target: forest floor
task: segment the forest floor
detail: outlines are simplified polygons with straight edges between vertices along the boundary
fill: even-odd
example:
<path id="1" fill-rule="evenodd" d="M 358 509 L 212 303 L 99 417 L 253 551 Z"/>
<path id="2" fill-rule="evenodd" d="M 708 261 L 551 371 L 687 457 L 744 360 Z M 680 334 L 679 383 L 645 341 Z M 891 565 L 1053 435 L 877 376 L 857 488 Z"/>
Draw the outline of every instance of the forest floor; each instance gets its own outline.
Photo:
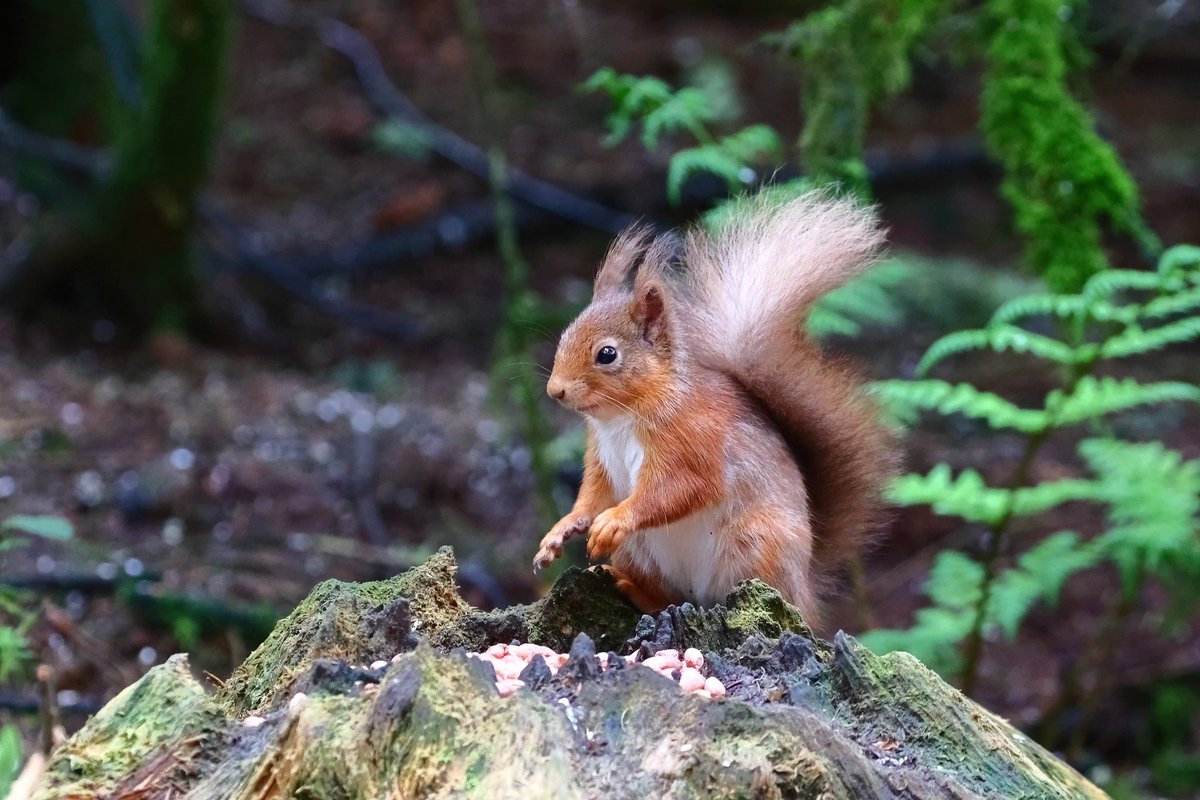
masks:
<path id="1" fill-rule="evenodd" d="M 322 578 L 361 580 L 394 574 L 447 542 L 458 550 L 466 597 L 484 607 L 531 600 L 547 586 L 528 566 L 541 533 L 528 451 L 514 444 L 513 411 L 497 400 L 492 366 L 502 291 L 501 268 L 486 241 L 377 269 L 343 282 L 352 296 L 398 313 L 432 335 L 419 347 L 387 340 L 278 297 L 278 290 L 227 273 L 215 275 L 212 292 L 238 324 L 234 341 L 215 348 L 166 336 L 132 347 L 103 320 L 85 341 L 0 319 L 0 513 L 63 514 L 76 523 L 76 540 L 5 553 L 4 579 L 44 590 L 46 612 L 30 635 L 36 658 L 56 667 L 60 702 L 69 713 L 92 710 L 152 665 L 185 648 L 198 668 L 225 678 L 252 645 L 263 616 L 286 612 Z M 308 31 L 246 17 L 237 38 L 222 138 L 208 199 L 285 262 L 439 218 L 487 197 L 484 182 L 432 157 L 403 159 L 374 144 L 380 121 L 346 62 Z M 637 215 L 676 221 L 695 209 L 670 209 L 664 199 L 665 153 L 646 155 L 635 142 L 603 146 L 603 103 L 574 89 L 599 65 L 686 81 L 735 80 L 745 118 L 799 130 L 795 71 L 753 42 L 789 21 L 763 12 L 732 15 L 668 4 L 597 4 L 578 17 L 576 3 L 481 3 L 502 86 L 503 142 L 513 163 L 531 174 Z M 980 323 L 1020 252 L 992 170 L 952 168 L 897 178 L 878 193 L 896 250 L 959 263 L 954 309 L 910 307 L 901 326 L 832 344 L 862 359 L 873 377 L 907 376 L 931 338 L 953 326 Z M 1104 50 L 1088 98 L 1143 191 L 1147 219 L 1166 243 L 1200 242 L 1200 151 L 1188 73 L 1198 62 L 1168 36 L 1126 63 Z M 487 141 L 452 4 L 325 1 L 304 4 L 358 28 L 377 46 L 391 77 L 426 114 L 475 142 Z M 1097 571 L 1070 581 L 1058 606 L 1034 611 L 1016 643 L 988 642 L 977 699 L 1019 725 L 1034 730 L 1052 709 L 1070 669 L 1117 588 L 1114 576 Z M 977 547 L 979 534 L 921 510 L 901 513 L 866 565 L 869 613 L 846 597 L 827 616 L 840 628 L 906 627 L 925 599 L 920 588 L 939 549 Z M 1099 759 L 1121 759 L 1145 721 L 1135 712 L 1153 680 L 1200 675 L 1200 629 L 1169 640 L 1155 631 L 1162 603 L 1153 598 L 1133 615 L 1107 674 L 1114 688 L 1092 745 Z M 870 140 L 882 163 L 904 166 L 975 140 L 977 76 L 919 70 L 913 91 L 878 114 Z M 542 224 L 522 238 L 537 291 L 566 308 L 581 303 L 608 236 L 592 231 Z M 910 468 L 921 471 L 942 460 L 1004 481 L 1018 446 L 969 427 L 918 428 L 908 439 Z M 1037 402 L 1053 379 L 1007 359 L 980 359 L 957 372 L 1023 403 Z M 1166 439 L 1190 458 L 1200 457 L 1200 414 L 1172 408 L 1126 423 L 1173 431 Z M 1020 537 L 1066 529 L 1094 532 L 1100 522 L 1087 508 L 1068 506 Z M 1162 378 L 1196 376 L 1196 350 L 1145 361 L 1136 369 Z M 0 230 L 17 236 L 33 212 L 1 178 Z M 1047 446 L 1034 469 L 1039 478 L 1076 471 L 1072 440 Z M 548 368 L 557 332 L 546 328 L 535 361 L 518 369 Z M 547 402 L 544 411 L 562 433 L 580 424 Z M 18 686 L 0 696 L 13 708 L 34 698 L 33 688 Z M 210 629 L 196 621 L 217 606 L 233 620 Z M 574 470 L 564 466 L 562 496 L 570 493 Z"/>

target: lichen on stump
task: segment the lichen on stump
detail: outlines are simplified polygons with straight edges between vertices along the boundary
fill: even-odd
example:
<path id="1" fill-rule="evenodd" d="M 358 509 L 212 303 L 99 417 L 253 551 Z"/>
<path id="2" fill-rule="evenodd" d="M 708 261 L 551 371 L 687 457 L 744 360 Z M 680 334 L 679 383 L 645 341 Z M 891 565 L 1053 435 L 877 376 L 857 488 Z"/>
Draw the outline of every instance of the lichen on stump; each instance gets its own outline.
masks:
<path id="1" fill-rule="evenodd" d="M 38 798 L 126 797 L 253 798 L 563 797 L 1100 798 L 1103 793 L 1035 743 L 952 688 L 906 653 L 876 656 L 844 634 L 829 643 L 818 640 L 777 593 L 757 581 L 740 584 L 721 607 L 699 610 L 688 603 L 653 617 L 639 617 L 604 574 L 569 570 L 538 603 L 482 613 L 462 600 L 454 586 L 454 557 L 443 549 L 425 564 L 393 579 L 367 584 L 323 583 L 289 616 L 213 697 L 204 692 L 180 655 L 153 670 L 114 700 L 54 755 Z M 491 666 L 464 653 L 516 638 L 573 653 L 560 671 L 504 699 L 497 695 Z M 615 658 L 601 671 L 597 650 L 705 649 L 706 667 L 728 687 L 728 699 L 712 700 L 681 692 L 671 679 Z"/>

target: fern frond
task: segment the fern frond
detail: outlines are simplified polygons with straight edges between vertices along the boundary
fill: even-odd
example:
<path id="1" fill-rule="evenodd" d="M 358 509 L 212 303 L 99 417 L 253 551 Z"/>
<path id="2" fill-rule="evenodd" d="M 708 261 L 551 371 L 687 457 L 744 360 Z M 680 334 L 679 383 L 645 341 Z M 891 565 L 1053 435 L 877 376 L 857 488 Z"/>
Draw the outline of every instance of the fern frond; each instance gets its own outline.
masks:
<path id="1" fill-rule="evenodd" d="M 1140 316 L 1149 319 L 1154 319 L 1186 313 L 1200 314 L 1200 286 L 1186 289 L 1171 294 L 1155 298 L 1149 301 L 1141 308 Z"/>
<path id="2" fill-rule="evenodd" d="M 1110 377 L 1098 378 L 1088 376 L 1081 379 L 1070 394 L 1064 395 L 1061 390 L 1055 390 L 1048 395 L 1046 405 L 1055 426 L 1063 426 L 1099 418 L 1110 414 L 1140 406 L 1176 401 L 1200 402 L 1200 387 L 1181 382 L 1163 382 L 1143 384 L 1131 378 L 1118 380 Z"/>
<path id="3" fill-rule="evenodd" d="M 1021 516 L 1039 513 L 1066 502 L 1096 498 L 1097 486 L 1093 481 L 1083 480 L 1052 481 L 1013 490 L 988 486 L 978 472 L 967 468 L 954 478 L 948 465 L 938 464 L 926 475 L 908 474 L 894 480 L 888 490 L 888 500 L 899 505 L 929 504 L 940 515 L 961 517 L 969 521 L 993 525 L 1007 516 Z"/>
<path id="4" fill-rule="evenodd" d="M 687 179 L 695 174 L 704 173 L 716 174 L 732 186 L 740 180 L 741 172 L 745 165 L 718 146 L 710 145 L 680 150 L 672 156 L 668 169 L 667 180 L 668 197 L 673 204 L 677 204 L 681 201 L 682 188 Z"/>
<path id="5" fill-rule="evenodd" d="M 1002 304 L 994 313 L 991 319 L 991 324 L 1011 324 L 1023 319 L 1038 316 L 1052 316 L 1060 318 L 1072 317 L 1086 309 L 1087 301 L 1079 295 L 1061 294 L 1033 294 L 1014 298 Z"/>
<path id="6" fill-rule="evenodd" d="M 964 609 L 974 607 L 980 599 L 984 574 L 983 566 L 964 554 L 954 551 L 944 551 L 938 554 L 924 588 L 935 604 L 950 609 Z"/>
<path id="7" fill-rule="evenodd" d="M 672 203 L 679 203 L 683 185 L 692 174 L 704 172 L 712 173 L 724 178 L 733 188 L 742 185 L 744 171 L 751 163 L 765 158 L 778 157 L 781 152 L 781 146 L 777 133 L 767 125 L 753 125 L 725 137 L 714 143 L 679 151 L 671 159 L 667 176 L 668 194 Z"/>
<path id="8" fill-rule="evenodd" d="M 1081 295 L 1091 301 L 1109 297 L 1118 292 L 1133 290 L 1150 291 L 1160 289 L 1163 284 L 1163 278 L 1159 273 L 1128 270 L 1107 269 L 1094 275 L 1084 285 Z"/>
<path id="9" fill-rule="evenodd" d="M 1169 576 L 1170 570 L 1179 569 L 1190 575 L 1200 568 L 1200 460 L 1184 461 L 1179 453 L 1163 446 L 1160 442 L 1130 443 L 1113 440 L 1094 439 L 1081 442 L 1080 453 L 1099 477 L 1109 504 L 1110 529 L 1095 541 L 1096 552 L 1113 560 L 1120 570 L 1128 593 L 1137 590 L 1145 570 L 1152 571 L 1161 579 Z"/>
<path id="10" fill-rule="evenodd" d="M 1081 352 L 1061 341 L 1008 324 L 1001 323 L 987 328 L 955 332 L 941 338 L 931 345 L 917 366 L 917 374 L 925 374 L 935 365 L 949 356 L 972 350 L 991 349 L 998 352 L 1009 351 L 1020 353 L 1029 353 L 1062 364 L 1074 363 L 1083 357 Z"/>
<path id="11" fill-rule="evenodd" d="M 1072 575 L 1093 565 L 1099 559 L 1094 549 L 1081 544 L 1078 534 L 1063 530 L 1047 538 L 1031 548 L 1019 557 L 1017 567 L 1002 572 L 993 584 L 989 598 L 986 623 L 999 627 L 1011 640 L 1031 607 L 1039 601 L 1055 604 L 1063 585 Z"/>
<path id="12" fill-rule="evenodd" d="M 891 411 L 903 420 L 913 419 L 917 410 L 934 410 L 946 415 L 959 413 L 971 418 L 983 420 L 993 429 L 1009 429 L 1031 434 L 1040 431 L 1047 425 L 1047 414 L 1041 409 L 1023 409 L 992 393 L 979 390 L 968 384 L 953 384 L 933 379 L 917 381 L 892 380 L 873 383 L 871 390 Z"/>
<path id="13" fill-rule="evenodd" d="M 1200 339 L 1200 315 L 1183 318 L 1155 328 L 1147 329 L 1132 327 L 1103 343 L 1100 349 L 1100 355 L 1104 358 L 1119 358 L 1148 352 L 1195 339 Z"/>
<path id="14" fill-rule="evenodd" d="M 642 145 L 648 150 L 657 149 L 660 136 L 687 129 L 699 138 L 708 136 L 703 126 L 713 118 L 711 107 L 702 91 L 689 87 L 675 91 L 665 82 L 653 76 L 642 77 L 618 73 L 609 66 L 599 70 L 581 85 L 581 90 L 589 92 L 603 91 L 612 100 L 614 107 L 606 119 L 607 134 L 606 144 L 612 146 L 624 139 L 639 121 L 643 123 Z"/>
<path id="15" fill-rule="evenodd" d="M 865 325 L 880 326 L 893 325 L 899 321 L 902 315 L 892 295 L 892 287 L 908 279 L 913 273 L 911 266 L 903 261 L 890 260 L 880 264 L 849 283 L 824 296 L 813 308 L 806 322 L 806 330 L 817 339 L 836 334 L 851 336 L 857 335 Z"/>
<path id="16" fill-rule="evenodd" d="M 876 653 L 885 653 L 899 650 L 911 653 L 927 666 L 945 676 L 957 671 L 961 660 L 957 645 L 970 632 L 974 619 L 974 613 L 968 609 L 948 609 L 935 606 L 921 609 L 916 612 L 914 627 L 906 630 L 882 629 L 867 631 L 857 638 Z"/>
<path id="17" fill-rule="evenodd" d="M 704 137 L 704 125 L 712 119 L 708 101 L 703 92 L 696 88 L 688 87 L 677 91 L 658 103 L 657 107 L 645 115 L 643 123 L 642 145 L 648 152 L 657 149 L 660 136 L 672 134 L 683 130 L 689 131 L 700 138 Z"/>
<path id="18" fill-rule="evenodd" d="M 1189 273 L 1192 283 L 1200 283 L 1200 246 L 1190 245 L 1178 245 L 1170 248 L 1163 253 L 1159 260 L 1158 273 L 1166 275 L 1177 273 Z"/>
<path id="19" fill-rule="evenodd" d="M 781 159 L 783 155 L 783 147 L 777 131 L 769 125 L 758 124 L 748 126 L 722 139 L 719 144 L 730 155 L 746 163 L 750 163 L 764 158 Z"/>

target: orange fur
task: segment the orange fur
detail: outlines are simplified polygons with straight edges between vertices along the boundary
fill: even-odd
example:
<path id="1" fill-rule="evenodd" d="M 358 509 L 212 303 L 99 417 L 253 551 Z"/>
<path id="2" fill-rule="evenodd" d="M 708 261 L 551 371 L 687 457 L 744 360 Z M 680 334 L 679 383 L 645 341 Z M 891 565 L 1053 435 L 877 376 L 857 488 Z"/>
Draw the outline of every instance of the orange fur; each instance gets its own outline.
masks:
<path id="1" fill-rule="evenodd" d="M 583 484 L 574 508 L 544 539 L 535 562 L 543 566 L 559 554 L 564 539 L 587 531 L 589 558 L 610 557 L 619 586 L 644 610 L 683 600 L 716 603 L 740 580 L 756 577 L 770 582 L 811 621 L 817 617 L 820 585 L 860 544 L 876 520 L 881 485 L 894 468 L 893 444 L 858 391 L 860 381 L 853 371 L 824 356 L 797 328 L 812 302 L 869 263 L 882 238 L 872 214 L 845 202 L 808 194 L 790 203 L 752 207 L 714 236 L 694 231 L 685 241 L 636 228 L 618 238 L 597 275 L 594 300 L 563 334 L 547 391 L 555 399 L 587 416 L 589 433 Z"/>

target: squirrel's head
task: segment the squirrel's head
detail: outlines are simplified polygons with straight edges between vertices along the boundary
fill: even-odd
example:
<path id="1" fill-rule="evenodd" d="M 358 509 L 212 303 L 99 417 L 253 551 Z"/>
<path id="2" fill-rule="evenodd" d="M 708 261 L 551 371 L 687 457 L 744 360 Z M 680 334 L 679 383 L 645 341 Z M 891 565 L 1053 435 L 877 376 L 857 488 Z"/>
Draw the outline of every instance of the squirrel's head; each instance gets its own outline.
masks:
<path id="1" fill-rule="evenodd" d="M 664 277 L 676 262 L 677 241 L 670 235 L 656 237 L 646 229 L 634 228 L 616 240 L 598 274 L 593 301 L 564 332 L 558 346 L 546 393 L 571 409 L 598 419 L 648 411 L 649 405 L 669 395 L 670 384 L 674 379 L 679 344 L 672 335 L 671 298 Z"/>

